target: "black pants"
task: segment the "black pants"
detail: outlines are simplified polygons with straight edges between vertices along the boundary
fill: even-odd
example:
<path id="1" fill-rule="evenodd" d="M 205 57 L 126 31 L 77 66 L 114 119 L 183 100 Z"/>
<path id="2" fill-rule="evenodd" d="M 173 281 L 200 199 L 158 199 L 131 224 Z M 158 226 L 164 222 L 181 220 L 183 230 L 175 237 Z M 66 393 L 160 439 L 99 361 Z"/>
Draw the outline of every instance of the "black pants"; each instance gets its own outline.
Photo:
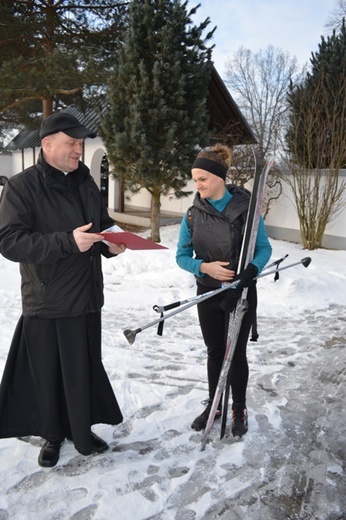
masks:
<path id="1" fill-rule="evenodd" d="M 213 399 L 216 389 L 225 353 L 229 320 L 229 313 L 225 313 L 219 305 L 226 294 L 221 293 L 204 301 L 197 305 L 200 325 L 204 341 L 207 347 L 207 367 L 209 391 L 209 398 Z M 233 403 L 241 404 L 245 404 L 246 400 L 246 392 L 249 374 L 247 358 L 247 344 L 250 331 L 256 317 L 257 297 L 256 285 L 254 282 L 247 292 L 248 309 L 244 316 L 241 327 L 230 370 L 230 381 Z M 202 294 L 211 290 L 211 288 L 206 286 L 198 285 L 197 294 Z"/>

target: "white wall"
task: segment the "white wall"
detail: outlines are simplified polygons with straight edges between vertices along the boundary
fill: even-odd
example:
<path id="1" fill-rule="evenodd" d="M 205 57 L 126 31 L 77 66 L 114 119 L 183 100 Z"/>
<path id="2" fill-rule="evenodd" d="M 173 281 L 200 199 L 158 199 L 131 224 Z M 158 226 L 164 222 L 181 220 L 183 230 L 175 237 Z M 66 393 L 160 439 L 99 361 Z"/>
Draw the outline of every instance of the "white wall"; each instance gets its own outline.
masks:
<path id="1" fill-rule="evenodd" d="M 266 219 L 266 226 L 270 237 L 300 243 L 299 223 L 290 188 L 287 184 L 283 182 L 283 193 L 279 200 L 272 204 L 270 211 Z M 342 204 L 344 209 L 328 226 L 322 243 L 323 247 L 346 250 L 346 194 L 344 194 Z M 0 154 L 0 171 L 7 176 L 10 171 L 12 175 L 18 173 L 36 162 L 40 148 L 26 150 L 13 152 L 10 160 L 7 154 Z M 85 140 L 84 162 L 89 168 L 96 183 L 100 187 L 100 168 L 103 155 L 106 151 L 99 137 Z M 187 197 L 177 199 L 170 197 L 161 197 L 161 211 L 180 216 L 184 214 L 193 201 L 195 190 L 194 182 L 190 180 L 185 190 L 193 192 Z M 139 209 L 150 210 L 150 193 L 142 189 L 138 194 L 125 193 L 125 205 L 127 210 Z M 118 211 L 119 193 L 119 185 L 117 181 L 109 178 L 109 208 Z M 341 170 L 340 175 L 340 181 L 346 181 L 346 170 Z"/>
<path id="2" fill-rule="evenodd" d="M 97 137 L 93 139 L 87 138 L 85 141 L 83 162 L 90 168 L 90 172 L 95 181 L 100 189 L 100 183 L 101 163 L 103 155 L 107 152 L 100 138 Z"/>
<path id="3" fill-rule="evenodd" d="M 39 147 L 32 149 L 33 148 L 22 150 L 17 150 L 12 153 L 12 175 L 14 175 L 33 165 L 37 160 L 40 151 Z"/>
<path id="4" fill-rule="evenodd" d="M 280 198 L 273 203 L 267 216 L 265 222 L 269 237 L 300 243 L 301 242 L 298 218 L 291 189 L 287 183 L 283 183 L 283 192 Z M 343 200 L 341 204 L 343 208 L 342 212 L 329 224 L 326 230 L 322 244 L 325 248 L 333 248 L 346 250 L 346 193 L 344 193 Z M 195 186 L 192 180 L 188 182 L 187 190 L 192 191 L 192 195 L 182 199 L 176 199 L 168 197 L 161 197 L 161 211 L 171 213 L 174 215 L 183 215 L 192 203 L 195 191 Z M 129 193 L 125 193 L 125 205 L 127 210 L 136 209 L 150 209 L 150 195 L 146 190 L 142 190 L 137 194 L 133 195 Z M 340 171 L 340 182 L 346 180 L 346 170 Z"/>
<path id="5" fill-rule="evenodd" d="M 195 193 L 195 184 L 193 180 L 190 180 L 187 185 L 185 191 L 189 191 L 193 192 L 189 196 L 179 199 L 174 198 L 173 196 L 161 197 L 161 211 L 179 215 L 183 215 L 192 204 Z M 138 194 L 132 194 L 129 192 L 125 192 L 125 205 L 128 210 L 132 209 L 143 208 L 150 209 L 151 203 L 151 196 L 149 192 L 143 189 Z"/>
<path id="6" fill-rule="evenodd" d="M 8 178 L 13 175 L 12 174 L 12 154 L 8 153 L 4 152 L 6 153 L 0 153 L 0 176 L 5 176 Z"/>
<path id="7" fill-rule="evenodd" d="M 39 155 L 41 148 L 37 147 L 34 149 L 17 150 L 9 154 L 0 154 L 0 175 L 12 176 L 35 164 Z M 91 174 L 99 187 L 100 187 L 100 167 L 102 158 L 106 151 L 100 138 L 86 139 L 85 144 L 83 161 L 90 169 Z M 9 172 L 11 175 L 6 175 L 5 171 Z"/>
<path id="8" fill-rule="evenodd" d="M 294 203 L 293 195 L 289 186 L 287 183 L 283 183 L 283 193 L 279 199 L 272 204 L 268 215 L 265 221 L 269 236 L 280 239 L 300 242 L 299 221 Z M 342 211 L 336 217 L 327 227 L 323 239 L 322 246 L 327 248 L 346 249 L 346 193 L 344 193 L 341 202 Z M 346 170 L 341 170 L 339 176 L 340 183 L 346 181 Z"/>

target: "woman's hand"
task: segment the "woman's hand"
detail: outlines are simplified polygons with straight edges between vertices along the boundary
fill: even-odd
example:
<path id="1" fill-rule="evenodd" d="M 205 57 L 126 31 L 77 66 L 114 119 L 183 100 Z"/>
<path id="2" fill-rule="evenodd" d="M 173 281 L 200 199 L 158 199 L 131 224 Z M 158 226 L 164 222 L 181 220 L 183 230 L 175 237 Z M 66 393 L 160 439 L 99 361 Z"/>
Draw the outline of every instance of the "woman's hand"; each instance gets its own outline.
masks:
<path id="1" fill-rule="evenodd" d="M 213 278 L 221 282 L 229 282 L 233 279 L 235 275 L 235 271 L 229 270 L 224 267 L 229 266 L 229 262 L 213 261 L 215 262 L 203 262 L 200 267 L 200 273 L 207 274 Z"/>

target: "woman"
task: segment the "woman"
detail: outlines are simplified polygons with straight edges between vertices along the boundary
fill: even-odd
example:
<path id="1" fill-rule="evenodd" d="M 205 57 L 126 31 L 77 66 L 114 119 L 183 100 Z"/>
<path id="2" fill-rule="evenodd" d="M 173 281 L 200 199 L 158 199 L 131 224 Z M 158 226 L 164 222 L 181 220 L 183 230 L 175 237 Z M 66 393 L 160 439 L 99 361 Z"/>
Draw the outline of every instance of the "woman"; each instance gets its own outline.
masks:
<path id="1" fill-rule="evenodd" d="M 192 167 L 192 177 L 195 182 L 197 191 L 193 204 L 182 220 L 176 256 L 177 263 L 181 268 L 194 274 L 197 281 L 197 295 L 202 294 L 233 280 L 236 274 L 240 253 L 243 233 L 250 197 L 247 191 L 233 185 L 226 185 L 226 173 L 231 164 L 232 152 L 227 146 L 219 143 L 199 153 Z M 236 302 L 243 288 L 247 287 L 248 310 L 244 315 L 231 367 L 230 379 L 233 415 L 232 434 L 236 437 L 242 437 L 248 430 L 246 399 L 246 392 L 249 372 L 246 353 L 246 348 L 250 330 L 256 316 L 257 298 L 256 286 L 254 279 L 261 271 L 271 256 L 271 249 L 262 217 L 260 219 L 253 261 L 238 276 L 240 283 L 239 290 L 230 289 L 206 300 L 197 305 L 199 319 L 202 335 L 207 348 L 207 367 L 209 394 L 206 409 L 192 421 L 191 427 L 198 431 L 205 428 L 215 393 L 225 353 L 230 312 L 234 310 Z M 221 401 L 220 401 L 215 419 L 221 417 Z"/>

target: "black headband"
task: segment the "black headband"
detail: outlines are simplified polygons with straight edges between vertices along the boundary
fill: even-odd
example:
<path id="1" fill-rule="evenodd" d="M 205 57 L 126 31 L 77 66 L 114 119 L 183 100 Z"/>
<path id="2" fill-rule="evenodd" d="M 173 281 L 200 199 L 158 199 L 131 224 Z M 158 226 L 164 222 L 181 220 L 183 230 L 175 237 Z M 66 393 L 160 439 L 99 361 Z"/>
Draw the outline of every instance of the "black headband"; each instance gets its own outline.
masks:
<path id="1" fill-rule="evenodd" d="M 217 162 L 207 158 L 201 157 L 196 159 L 192 166 L 192 169 L 197 168 L 202 169 L 211 173 L 225 180 L 226 178 L 227 169 L 222 165 Z"/>

